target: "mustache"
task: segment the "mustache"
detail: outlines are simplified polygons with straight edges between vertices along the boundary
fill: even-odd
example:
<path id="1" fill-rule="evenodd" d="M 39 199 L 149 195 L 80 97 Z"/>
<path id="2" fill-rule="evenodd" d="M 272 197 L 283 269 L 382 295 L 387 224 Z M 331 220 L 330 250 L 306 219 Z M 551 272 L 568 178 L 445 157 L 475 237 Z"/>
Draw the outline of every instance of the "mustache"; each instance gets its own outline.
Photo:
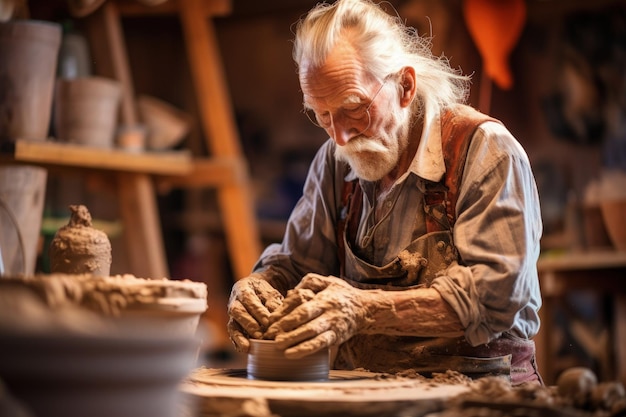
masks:
<path id="1" fill-rule="evenodd" d="M 382 153 L 387 152 L 388 149 L 379 141 L 374 138 L 369 138 L 364 136 L 360 136 L 354 138 L 344 145 L 336 147 L 336 153 L 339 155 L 347 155 L 365 152 L 374 153 Z"/>

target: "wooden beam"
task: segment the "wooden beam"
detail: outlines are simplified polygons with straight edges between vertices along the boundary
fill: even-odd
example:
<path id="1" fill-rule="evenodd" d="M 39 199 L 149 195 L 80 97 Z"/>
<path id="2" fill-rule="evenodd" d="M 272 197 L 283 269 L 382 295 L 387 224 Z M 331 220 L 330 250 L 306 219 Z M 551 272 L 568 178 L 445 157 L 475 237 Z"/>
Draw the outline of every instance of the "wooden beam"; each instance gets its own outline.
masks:
<path id="1" fill-rule="evenodd" d="M 120 214 L 123 225 L 123 232 L 131 271 L 137 277 L 153 279 L 168 278 L 169 274 L 161 233 L 159 216 L 153 183 L 148 175 L 140 174 L 119 173 L 117 177 Z"/>
<path id="2" fill-rule="evenodd" d="M 102 13 L 102 18 L 104 22 L 104 34 L 108 45 L 114 78 L 119 81 L 122 87 L 121 108 L 121 121 L 123 125 L 130 126 L 136 126 L 139 122 L 134 94 L 134 90 L 128 57 L 126 51 L 126 47 L 118 9 L 116 4 L 112 2 L 106 2 L 98 13 Z"/>
<path id="3" fill-rule="evenodd" d="M 232 104 L 229 95 L 213 23 L 203 15 L 203 0 L 186 0 L 180 3 L 180 15 L 190 68 L 198 102 L 202 125 L 207 141 L 208 148 L 214 157 L 240 158 L 242 168 L 245 164 L 232 109 Z M 261 246 L 252 193 L 246 174 L 239 182 L 217 188 L 218 201 L 224 225 L 226 241 L 235 277 L 237 279 L 248 275 L 261 252 Z"/>

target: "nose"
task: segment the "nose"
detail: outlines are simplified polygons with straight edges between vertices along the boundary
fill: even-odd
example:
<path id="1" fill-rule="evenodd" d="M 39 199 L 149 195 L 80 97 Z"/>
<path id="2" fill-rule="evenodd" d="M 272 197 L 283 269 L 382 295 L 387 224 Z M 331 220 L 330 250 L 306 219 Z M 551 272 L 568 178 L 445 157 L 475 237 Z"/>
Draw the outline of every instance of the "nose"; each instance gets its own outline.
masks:
<path id="1" fill-rule="evenodd" d="M 358 136 L 360 132 L 355 128 L 334 118 L 333 117 L 331 125 L 328 130 L 328 132 L 337 145 L 341 146 L 345 146 L 349 141 Z"/>

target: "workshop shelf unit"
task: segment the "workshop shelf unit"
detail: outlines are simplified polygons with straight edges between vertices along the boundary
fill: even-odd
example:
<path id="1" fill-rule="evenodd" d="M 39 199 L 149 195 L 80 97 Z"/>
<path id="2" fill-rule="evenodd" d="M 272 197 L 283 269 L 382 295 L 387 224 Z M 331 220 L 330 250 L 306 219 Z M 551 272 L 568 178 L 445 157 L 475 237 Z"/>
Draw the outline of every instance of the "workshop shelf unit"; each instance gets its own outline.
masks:
<path id="1" fill-rule="evenodd" d="M 118 198 L 125 242 L 128 253 L 129 273 L 139 277 L 152 278 L 168 277 L 169 272 L 165 253 L 157 203 L 157 191 L 166 191 L 175 188 L 216 189 L 218 205 L 233 273 L 237 278 L 248 275 L 261 250 L 261 246 L 246 161 L 241 148 L 215 34 L 212 18 L 229 14 L 231 7 L 230 0 L 171 0 L 152 6 L 121 0 L 108 0 L 84 21 L 92 44 L 97 75 L 108 77 L 119 81 L 122 86 L 120 124 L 132 126 L 139 123 L 132 78 L 121 21 L 124 16 L 175 14 L 179 16 L 202 126 L 209 156 L 196 156 L 187 150 L 130 152 L 119 149 L 95 149 L 58 142 L 53 139 L 38 141 L 28 141 L 17 138 L 12 149 L 4 149 L 0 156 L 0 164 L 17 163 L 43 166 L 52 171 L 99 178 L 114 188 Z"/>

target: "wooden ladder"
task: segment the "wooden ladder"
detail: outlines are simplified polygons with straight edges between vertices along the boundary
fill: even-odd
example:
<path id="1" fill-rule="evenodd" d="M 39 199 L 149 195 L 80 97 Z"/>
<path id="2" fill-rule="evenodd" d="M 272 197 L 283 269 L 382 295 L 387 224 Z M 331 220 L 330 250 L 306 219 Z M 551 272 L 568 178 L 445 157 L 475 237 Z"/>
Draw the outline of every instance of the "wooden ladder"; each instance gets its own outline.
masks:
<path id="1" fill-rule="evenodd" d="M 121 16 L 137 14 L 179 14 L 183 35 L 207 147 L 211 155 L 207 157 L 194 157 L 191 172 L 187 174 L 157 176 L 135 175 L 118 179 L 122 222 L 126 225 L 133 224 L 133 232 L 126 235 L 131 273 L 144 277 L 165 278 L 168 272 L 156 200 L 156 189 L 181 188 L 215 188 L 233 274 L 237 279 L 248 275 L 261 252 L 261 244 L 249 179 L 248 167 L 241 148 L 212 19 L 230 12 L 230 0 L 170 0 L 153 7 L 125 0 L 109 0 L 91 17 L 88 25 L 91 34 L 104 40 L 98 48 L 110 58 L 109 64 L 97 72 L 118 80 L 122 84 L 121 123 L 134 126 L 138 120 L 132 80 L 121 22 Z"/>

